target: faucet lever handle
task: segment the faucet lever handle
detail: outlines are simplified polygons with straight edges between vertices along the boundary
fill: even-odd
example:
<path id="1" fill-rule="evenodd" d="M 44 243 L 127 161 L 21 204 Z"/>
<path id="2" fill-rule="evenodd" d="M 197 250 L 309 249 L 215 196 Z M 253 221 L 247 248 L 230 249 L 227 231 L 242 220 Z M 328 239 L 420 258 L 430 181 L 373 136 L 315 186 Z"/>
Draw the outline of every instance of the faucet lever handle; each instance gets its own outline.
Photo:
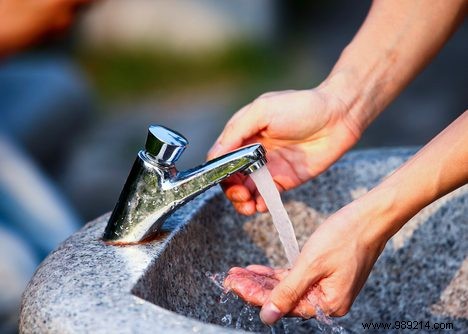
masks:
<path id="1" fill-rule="evenodd" d="M 148 129 L 148 134 L 145 146 L 146 152 L 158 161 L 158 163 L 165 165 L 172 165 L 182 154 L 188 144 L 188 142 L 186 138 L 177 132 L 159 125 L 151 125 Z"/>

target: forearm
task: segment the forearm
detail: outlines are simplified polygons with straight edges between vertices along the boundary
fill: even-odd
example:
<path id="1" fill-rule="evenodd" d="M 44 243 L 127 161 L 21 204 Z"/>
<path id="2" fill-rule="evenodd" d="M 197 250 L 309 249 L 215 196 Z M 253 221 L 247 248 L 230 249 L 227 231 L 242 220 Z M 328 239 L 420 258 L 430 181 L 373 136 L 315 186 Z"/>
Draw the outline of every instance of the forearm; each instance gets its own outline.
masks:
<path id="1" fill-rule="evenodd" d="M 429 62 L 437 53 L 449 38 L 458 25 L 462 22 L 466 14 L 468 0 L 390 0 L 376 0 L 372 5 L 371 9 L 365 21 L 352 41 L 344 50 L 329 76 L 325 81 L 323 85 L 335 91 L 350 110 L 350 117 L 361 132 L 368 126 L 371 122 Z"/>
<path id="2" fill-rule="evenodd" d="M 382 240 L 386 241 L 398 231 L 406 222 L 423 208 L 432 202 L 468 182 L 468 111 L 465 111 L 461 116 L 423 148 L 400 168 L 388 177 L 378 186 L 352 204 L 366 222 L 365 230 L 370 240 Z"/>

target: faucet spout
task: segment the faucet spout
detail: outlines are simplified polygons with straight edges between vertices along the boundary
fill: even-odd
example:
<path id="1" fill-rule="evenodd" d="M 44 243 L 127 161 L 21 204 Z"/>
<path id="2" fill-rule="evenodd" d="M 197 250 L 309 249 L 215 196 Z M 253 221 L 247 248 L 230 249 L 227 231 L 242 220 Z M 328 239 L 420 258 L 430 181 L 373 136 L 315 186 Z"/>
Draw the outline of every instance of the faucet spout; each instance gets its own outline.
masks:
<path id="1" fill-rule="evenodd" d="M 246 146 L 207 162 L 197 167 L 181 172 L 177 171 L 174 163 L 181 154 L 188 142 L 184 137 L 177 133 L 161 126 L 150 126 L 145 150 L 140 151 L 105 230 L 103 240 L 111 244 L 129 244 L 136 243 L 149 239 L 159 231 L 165 219 L 178 208 L 209 188 L 217 184 L 237 172 L 248 174 L 252 172 L 266 164 L 266 154 L 262 145 L 256 144 Z"/>
<path id="2" fill-rule="evenodd" d="M 174 183 L 174 187 L 184 188 L 188 190 L 187 196 L 195 196 L 226 179 L 237 172 L 241 172 L 247 175 L 260 168 L 266 164 L 265 150 L 261 144 L 253 144 L 241 148 L 205 163 L 192 169 L 179 173 Z"/>

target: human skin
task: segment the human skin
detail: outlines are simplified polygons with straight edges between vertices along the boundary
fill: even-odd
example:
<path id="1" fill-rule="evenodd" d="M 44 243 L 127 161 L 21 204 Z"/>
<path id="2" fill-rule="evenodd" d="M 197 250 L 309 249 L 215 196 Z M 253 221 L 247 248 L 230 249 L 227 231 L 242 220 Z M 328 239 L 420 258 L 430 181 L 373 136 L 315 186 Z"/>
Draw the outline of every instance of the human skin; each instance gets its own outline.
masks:
<path id="1" fill-rule="evenodd" d="M 232 117 L 209 153 L 211 159 L 250 142 L 260 142 L 266 146 L 270 172 L 279 190 L 287 190 L 297 186 L 322 172 L 354 145 L 367 127 L 438 52 L 464 18 L 467 11 L 467 1 L 421 0 L 396 0 L 392 1 L 374 1 L 366 20 L 352 41 L 345 49 L 328 77 L 319 87 L 310 90 L 277 92 L 265 94 L 243 108 Z M 292 314 L 308 317 L 315 316 L 315 305 L 320 306 L 328 315 L 339 316 L 346 314 L 365 282 L 375 262 L 388 240 L 413 216 L 432 201 L 468 182 L 468 150 L 468 112 L 467 111 L 393 174 L 365 195 L 341 209 L 326 220 L 311 236 L 292 269 L 273 269 L 262 266 L 232 269 L 224 284 L 252 303 L 262 307 L 260 317 L 266 324 L 272 324 L 285 314 Z M 224 184 L 224 191 L 239 212 L 247 215 L 267 209 L 249 179 L 238 176 Z M 259 283 L 258 275 L 268 278 L 269 284 L 264 288 Z"/>
<path id="2" fill-rule="evenodd" d="M 77 10 L 80 6 L 90 2 L 92 0 L 0 0 L 0 58 L 10 55 L 38 42 L 43 38 L 51 34 L 55 34 L 63 32 L 69 27 L 72 22 Z"/>

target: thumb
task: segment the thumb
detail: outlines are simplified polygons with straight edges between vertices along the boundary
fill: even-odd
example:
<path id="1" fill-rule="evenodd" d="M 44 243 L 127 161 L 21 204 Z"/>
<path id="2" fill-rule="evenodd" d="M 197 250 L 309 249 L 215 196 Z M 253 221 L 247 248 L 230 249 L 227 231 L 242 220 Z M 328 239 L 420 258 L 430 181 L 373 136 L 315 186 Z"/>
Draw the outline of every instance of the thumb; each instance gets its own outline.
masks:
<path id="1" fill-rule="evenodd" d="M 211 159 L 226 153 L 243 145 L 246 140 L 258 133 L 267 126 L 264 115 L 264 112 L 257 107 L 255 103 L 251 103 L 243 108 L 233 115 L 226 125 L 222 132 L 208 153 L 208 159 Z"/>
<path id="2" fill-rule="evenodd" d="M 282 317 L 292 311 L 297 305 L 301 299 L 318 280 L 322 276 L 316 265 L 312 268 L 306 264 L 301 262 L 301 259 L 299 258 L 296 265 L 284 279 L 273 289 L 267 302 L 263 306 L 260 312 L 260 317 L 263 322 L 268 325 L 272 325 Z"/>

